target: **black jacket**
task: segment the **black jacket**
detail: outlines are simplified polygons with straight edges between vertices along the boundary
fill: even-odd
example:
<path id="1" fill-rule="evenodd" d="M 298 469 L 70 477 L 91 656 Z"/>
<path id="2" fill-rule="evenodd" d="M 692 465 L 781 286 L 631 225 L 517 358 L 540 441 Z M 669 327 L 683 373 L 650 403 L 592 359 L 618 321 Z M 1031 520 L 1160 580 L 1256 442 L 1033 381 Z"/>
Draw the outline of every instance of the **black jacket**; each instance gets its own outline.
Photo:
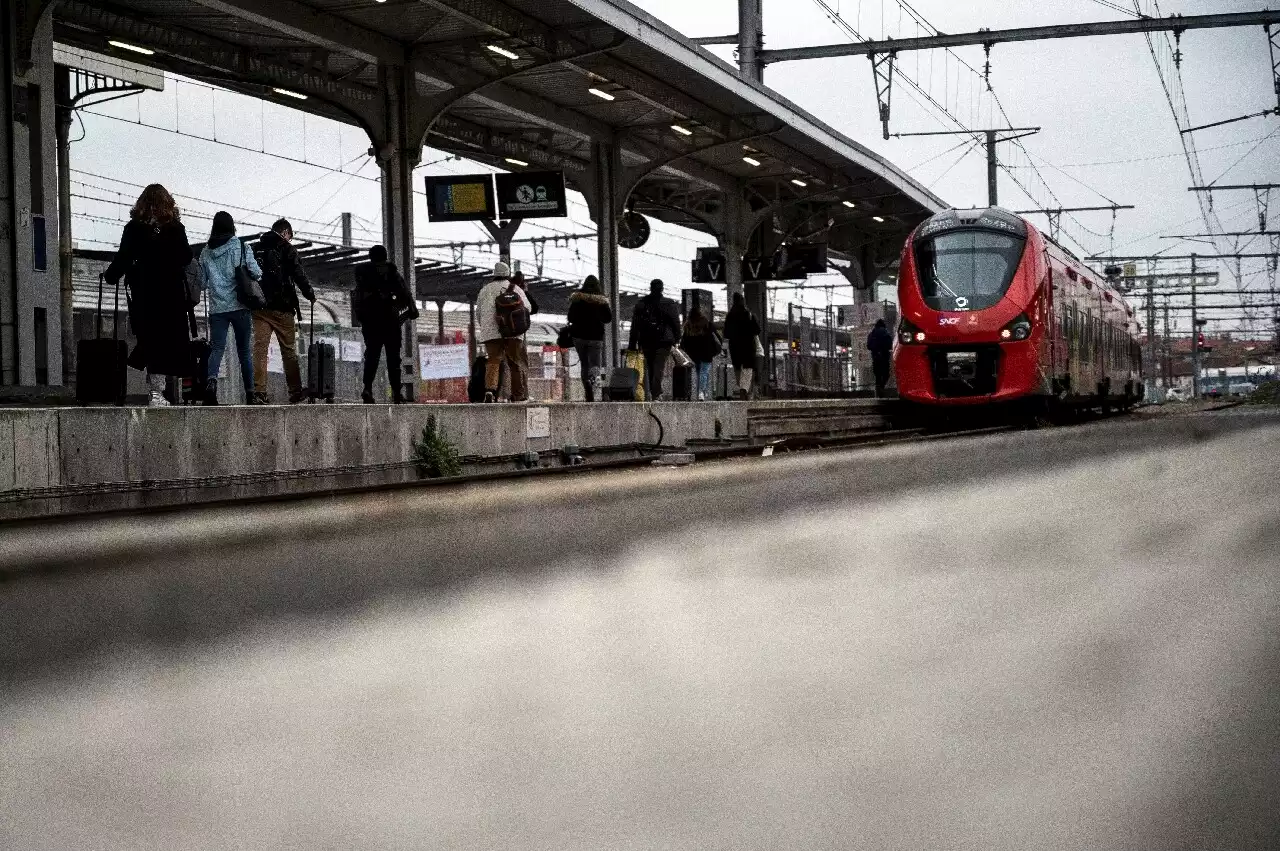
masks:
<path id="1" fill-rule="evenodd" d="M 375 264 L 371 262 L 356 267 L 355 312 L 362 326 L 375 327 L 398 326 L 400 311 L 412 305 L 413 301 L 403 278 L 393 263 Z"/>
<path id="2" fill-rule="evenodd" d="M 756 357 L 756 339 L 760 334 L 760 326 L 753 314 L 746 308 L 739 309 L 731 309 L 726 318 L 724 329 L 725 336 L 728 340 L 731 360 L 737 366 L 754 364 Z"/>
<path id="3" fill-rule="evenodd" d="M 705 332 L 698 334 L 690 334 L 687 329 L 681 339 L 681 347 L 690 358 L 696 363 L 710 363 L 720 354 L 722 345 L 721 340 L 713 325 L 709 325 Z"/>
<path id="4" fill-rule="evenodd" d="M 893 337 L 886 327 L 877 326 L 868 334 L 866 347 L 872 354 L 874 359 L 888 359 L 891 355 L 893 344 Z"/>
<path id="5" fill-rule="evenodd" d="M 129 358 L 129 366 L 164 375 L 186 375 L 190 368 L 190 335 L 185 285 L 185 269 L 194 257 L 183 226 L 178 220 L 159 227 L 136 219 L 125 225 L 118 252 L 104 275 L 107 282 L 113 286 L 123 277 L 126 286 L 130 324 L 139 342 Z"/>
<path id="6" fill-rule="evenodd" d="M 669 348 L 675 345 L 681 334 L 680 309 L 676 302 L 657 294 L 651 294 L 640 299 L 634 308 L 630 333 L 629 348 L 647 350 Z"/>
<path id="7" fill-rule="evenodd" d="M 612 309 L 608 298 L 604 295 L 578 291 L 571 294 L 568 315 L 571 336 L 575 339 L 590 341 L 601 341 L 605 339 L 606 329 L 613 321 Z"/>
<path id="8" fill-rule="evenodd" d="M 260 238 L 256 251 L 263 273 L 260 283 L 266 300 L 265 309 L 293 313 L 299 309 L 298 288 L 308 301 L 315 302 L 315 295 L 304 267 L 295 248 L 273 231 L 269 231 Z"/>

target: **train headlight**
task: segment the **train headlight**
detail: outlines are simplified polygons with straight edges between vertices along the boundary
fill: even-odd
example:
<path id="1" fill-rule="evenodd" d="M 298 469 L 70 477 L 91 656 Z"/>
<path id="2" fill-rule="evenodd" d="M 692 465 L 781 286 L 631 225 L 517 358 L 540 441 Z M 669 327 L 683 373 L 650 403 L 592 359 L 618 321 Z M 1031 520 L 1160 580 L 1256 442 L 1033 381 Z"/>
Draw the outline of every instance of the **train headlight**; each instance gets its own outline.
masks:
<path id="1" fill-rule="evenodd" d="M 900 342 L 904 344 L 924 343 L 926 339 L 925 333 L 905 320 L 902 320 L 898 334 Z"/>
<path id="2" fill-rule="evenodd" d="M 1032 328 L 1030 320 L 1023 314 L 1003 328 L 1001 331 L 1001 339 L 1005 341 L 1022 341 L 1027 340 L 1030 336 Z"/>

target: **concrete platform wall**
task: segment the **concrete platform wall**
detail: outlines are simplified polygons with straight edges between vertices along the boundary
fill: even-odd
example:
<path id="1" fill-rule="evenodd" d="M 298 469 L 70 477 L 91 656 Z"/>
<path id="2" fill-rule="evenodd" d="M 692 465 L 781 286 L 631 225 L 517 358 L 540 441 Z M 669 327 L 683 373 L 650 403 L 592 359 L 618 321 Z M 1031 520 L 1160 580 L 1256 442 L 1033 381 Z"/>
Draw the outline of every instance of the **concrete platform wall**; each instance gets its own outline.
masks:
<path id="1" fill-rule="evenodd" d="M 739 402 L 611 404 L 512 405 L 223 407 L 219 408 L 87 408 L 0 410 L 0 492 L 108 483 L 139 483 L 392 464 L 409 460 L 414 440 L 432 414 L 462 455 L 491 458 L 560 448 L 569 443 L 586 448 L 658 443 L 661 423 L 663 445 L 682 446 L 690 440 L 715 438 L 717 420 L 724 437 L 740 437 L 748 434 L 748 405 Z M 545 411 L 550 437 L 529 437 L 530 420 Z"/>

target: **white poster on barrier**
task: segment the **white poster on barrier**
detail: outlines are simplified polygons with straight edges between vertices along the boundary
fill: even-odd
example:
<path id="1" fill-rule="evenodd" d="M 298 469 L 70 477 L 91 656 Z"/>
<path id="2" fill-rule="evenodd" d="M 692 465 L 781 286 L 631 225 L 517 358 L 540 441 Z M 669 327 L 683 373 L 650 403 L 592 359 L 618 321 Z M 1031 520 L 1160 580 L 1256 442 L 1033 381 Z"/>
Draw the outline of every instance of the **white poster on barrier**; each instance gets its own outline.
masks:
<path id="1" fill-rule="evenodd" d="M 363 357 L 363 344 L 359 341 L 351 341 L 343 340 L 340 348 L 341 356 L 341 360 L 345 362 L 358 363 L 362 361 Z"/>
<path id="2" fill-rule="evenodd" d="M 469 346 L 466 344 L 452 345 L 420 345 L 421 375 L 422 380 L 466 378 L 470 376 L 470 363 Z"/>

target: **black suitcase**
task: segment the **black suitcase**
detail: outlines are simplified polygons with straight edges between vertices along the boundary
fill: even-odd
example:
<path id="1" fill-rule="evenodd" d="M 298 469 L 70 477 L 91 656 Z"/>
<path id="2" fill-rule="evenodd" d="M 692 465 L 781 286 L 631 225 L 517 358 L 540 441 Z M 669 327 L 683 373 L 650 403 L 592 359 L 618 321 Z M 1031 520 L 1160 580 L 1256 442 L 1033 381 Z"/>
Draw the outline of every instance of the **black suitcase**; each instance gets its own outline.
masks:
<path id="1" fill-rule="evenodd" d="M 307 357 L 308 382 L 307 387 L 307 395 L 313 402 L 321 400 L 332 404 L 336 393 L 336 350 L 332 344 L 323 342 L 317 343 L 314 338 L 314 301 L 311 305 L 311 319 L 310 340 Z"/>
<path id="2" fill-rule="evenodd" d="M 218 400 L 206 398 L 208 371 L 209 362 L 211 354 L 211 345 L 206 339 L 193 339 L 190 344 L 190 351 L 191 375 L 182 377 L 181 397 L 184 404 L 216 404 Z"/>
<path id="3" fill-rule="evenodd" d="M 672 397 L 674 401 L 689 401 L 693 400 L 696 367 L 691 364 L 685 366 L 673 365 L 672 384 Z"/>
<path id="4" fill-rule="evenodd" d="M 115 306 L 113 310 L 113 332 L 110 340 L 102 338 L 102 310 L 104 275 L 100 274 L 94 338 L 77 342 L 77 375 L 76 396 L 79 403 L 85 405 L 98 404 L 124 406 L 127 383 L 127 362 L 128 352 L 127 341 L 119 339 L 118 321 L 119 281 L 116 285 Z"/>
<path id="5" fill-rule="evenodd" d="M 605 396 L 609 401 L 620 402 L 635 402 L 639 383 L 639 374 L 637 370 L 627 367 L 622 367 L 612 370 L 608 385 L 605 389 Z"/>

